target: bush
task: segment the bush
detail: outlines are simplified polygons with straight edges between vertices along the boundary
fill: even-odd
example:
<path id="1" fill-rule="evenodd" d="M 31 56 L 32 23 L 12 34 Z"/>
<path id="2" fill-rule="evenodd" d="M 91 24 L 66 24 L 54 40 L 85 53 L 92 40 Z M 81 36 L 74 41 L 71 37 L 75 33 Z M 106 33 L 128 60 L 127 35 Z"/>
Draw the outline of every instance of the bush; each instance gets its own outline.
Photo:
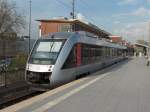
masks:
<path id="1" fill-rule="evenodd" d="M 9 71 L 23 69 L 25 69 L 27 58 L 28 56 L 26 54 L 20 53 L 19 55 L 18 53 L 14 59 L 12 59 L 11 63 L 8 68 Z"/>

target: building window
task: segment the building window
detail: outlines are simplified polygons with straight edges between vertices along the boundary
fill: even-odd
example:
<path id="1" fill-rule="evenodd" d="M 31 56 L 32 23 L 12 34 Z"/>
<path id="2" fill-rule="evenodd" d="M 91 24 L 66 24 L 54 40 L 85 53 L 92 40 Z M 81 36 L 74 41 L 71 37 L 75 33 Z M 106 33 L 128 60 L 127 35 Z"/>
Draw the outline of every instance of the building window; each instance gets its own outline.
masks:
<path id="1" fill-rule="evenodd" d="M 71 32 L 71 25 L 65 24 L 61 25 L 60 26 L 60 32 Z"/>

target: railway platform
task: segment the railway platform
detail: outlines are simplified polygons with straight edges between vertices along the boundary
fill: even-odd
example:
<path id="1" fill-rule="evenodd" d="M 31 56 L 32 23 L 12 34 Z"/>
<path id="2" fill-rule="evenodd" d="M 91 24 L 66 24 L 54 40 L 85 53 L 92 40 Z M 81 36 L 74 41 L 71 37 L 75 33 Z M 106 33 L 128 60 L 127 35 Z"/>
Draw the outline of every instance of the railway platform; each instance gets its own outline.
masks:
<path id="1" fill-rule="evenodd" d="M 124 61 L 97 72 L 81 79 L 73 81 L 73 82 L 67 84 L 34 97 L 9 107 L 2 110 L 0 110 L 0 112 L 149 112 L 150 110 L 150 66 L 146 67 L 146 61 L 147 60 L 142 57 L 140 58 L 135 58 L 128 60 Z"/>

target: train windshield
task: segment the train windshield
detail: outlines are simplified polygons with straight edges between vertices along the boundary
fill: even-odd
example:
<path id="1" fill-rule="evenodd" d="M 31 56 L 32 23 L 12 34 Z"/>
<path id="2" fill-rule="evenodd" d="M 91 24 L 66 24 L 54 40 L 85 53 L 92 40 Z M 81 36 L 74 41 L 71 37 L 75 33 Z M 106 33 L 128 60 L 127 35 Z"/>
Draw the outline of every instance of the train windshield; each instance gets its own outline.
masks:
<path id="1" fill-rule="evenodd" d="M 46 39 L 48 40 L 41 40 L 37 41 L 37 42 L 31 54 L 29 61 L 29 63 L 34 64 L 40 64 L 47 65 L 51 65 L 55 64 L 57 58 L 59 54 L 61 47 L 62 49 L 63 41 L 61 40 L 50 40 Z"/>

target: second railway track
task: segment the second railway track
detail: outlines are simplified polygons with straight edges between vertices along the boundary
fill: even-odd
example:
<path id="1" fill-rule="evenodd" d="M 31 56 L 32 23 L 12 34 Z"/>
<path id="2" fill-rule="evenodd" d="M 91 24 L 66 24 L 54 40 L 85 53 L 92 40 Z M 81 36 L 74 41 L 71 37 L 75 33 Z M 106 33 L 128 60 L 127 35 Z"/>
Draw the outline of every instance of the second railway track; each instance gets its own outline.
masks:
<path id="1" fill-rule="evenodd" d="M 32 97 L 37 95 L 41 93 L 41 92 L 34 91 L 30 89 L 30 87 L 25 83 L 21 82 L 17 84 L 15 84 L 11 87 L 9 87 L 1 88 L 0 95 L 0 109 L 2 109 L 9 106 L 24 100 Z"/>

